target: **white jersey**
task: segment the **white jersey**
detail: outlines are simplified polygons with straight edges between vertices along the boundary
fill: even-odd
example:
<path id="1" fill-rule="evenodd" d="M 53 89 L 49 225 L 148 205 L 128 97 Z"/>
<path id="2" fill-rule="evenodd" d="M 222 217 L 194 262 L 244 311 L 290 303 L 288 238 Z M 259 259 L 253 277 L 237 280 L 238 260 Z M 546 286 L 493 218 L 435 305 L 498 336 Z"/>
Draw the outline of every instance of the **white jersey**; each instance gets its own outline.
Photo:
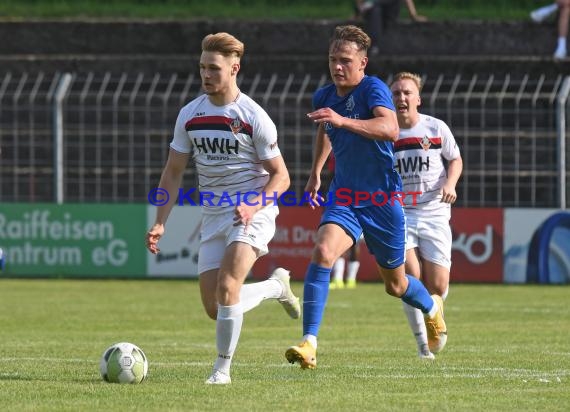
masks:
<path id="1" fill-rule="evenodd" d="M 420 213 L 426 211 L 431 215 L 450 215 L 450 204 L 441 202 L 441 190 L 447 178 L 447 174 L 443 159 L 452 160 L 460 157 L 460 152 L 453 135 L 448 127 L 443 121 L 427 115 L 419 114 L 419 122 L 410 129 L 400 129 L 399 139 L 395 144 L 395 169 L 401 174 L 403 186 L 403 192 L 421 192 L 415 199 L 409 195 L 404 197 L 406 213 Z"/>
<path id="2" fill-rule="evenodd" d="M 200 96 L 189 103 L 180 110 L 176 123 L 174 134 L 170 147 L 179 153 L 191 153 L 197 169 L 201 198 L 200 203 L 206 213 L 217 213 L 234 207 L 241 201 L 255 198 L 252 192 L 260 193 L 269 180 L 269 174 L 263 167 L 262 161 L 271 159 L 281 155 L 277 142 L 277 133 L 276 126 L 265 111 L 247 95 L 240 93 L 234 102 L 223 106 L 217 106 L 211 103 L 207 95 Z M 244 197 L 247 192 L 249 197 Z"/>

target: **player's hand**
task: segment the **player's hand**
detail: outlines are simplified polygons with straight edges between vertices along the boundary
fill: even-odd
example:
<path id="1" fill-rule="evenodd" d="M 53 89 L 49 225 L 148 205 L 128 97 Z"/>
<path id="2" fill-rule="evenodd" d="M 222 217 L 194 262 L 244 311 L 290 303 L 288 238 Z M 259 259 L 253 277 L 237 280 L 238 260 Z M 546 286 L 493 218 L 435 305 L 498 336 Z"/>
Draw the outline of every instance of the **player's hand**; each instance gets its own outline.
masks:
<path id="1" fill-rule="evenodd" d="M 160 239 L 164 233 L 164 225 L 160 224 L 154 224 L 151 228 L 146 234 L 145 239 L 145 243 L 147 248 L 152 254 L 157 254 L 161 251 L 158 247 L 158 243 Z"/>
<path id="2" fill-rule="evenodd" d="M 233 226 L 245 225 L 245 231 L 250 223 L 253 219 L 254 214 L 257 212 L 259 206 L 255 205 L 239 204 L 234 210 L 234 219 L 233 217 L 234 222 Z"/>
<path id="3" fill-rule="evenodd" d="M 310 200 L 309 207 L 314 210 L 318 206 L 325 200 L 322 197 L 318 192 L 319 187 L 320 189 L 321 183 L 320 176 L 310 176 L 305 187 L 304 192 L 305 196 L 308 194 Z"/>
<path id="4" fill-rule="evenodd" d="M 341 128 L 345 118 L 334 111 L 330 108 L 326 107 L 327 108 L 322 108 L 312 112 L 308 113 L 307 116 L 310 119 L 315 123 L 319 124 L 324 123 L 328 123 L 337 128 Z"/>
<path id="5" fill-rule="evenodd" d="M 442 190 L 441 194 L 442 194 L 441 202 L 446 203 L 452 204 L 456 201 L 457 197 L 455 187 L 448 185 L 443 185 Z"/>

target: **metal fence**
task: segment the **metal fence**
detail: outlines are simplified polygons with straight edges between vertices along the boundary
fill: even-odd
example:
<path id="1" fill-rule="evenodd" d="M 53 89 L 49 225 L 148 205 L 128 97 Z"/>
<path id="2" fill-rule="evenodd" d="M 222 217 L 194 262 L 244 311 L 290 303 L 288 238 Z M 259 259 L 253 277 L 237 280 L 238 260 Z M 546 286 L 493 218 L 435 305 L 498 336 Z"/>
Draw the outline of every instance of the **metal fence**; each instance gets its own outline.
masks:
<path id="1" fill-rule="evenodd" d="M 187 102 L 200 93 L 200 75 L 121 73 L 90 72 L 65 74 L 27 73 L 4 73 L 0 78 L 0 202 L 51 202 L 61 200 L 68 202 L 146 202 L 148 190 L 158 184 L 178 110 Z M 464 160 L 464 172 L 458 188 L 458 205 L 477 207 L 564 207 L 569 197 L 566 193 L 568 124 L 570 77 L 525 76 L 520 78 L 490 75 L 441 75 L 424 77 L 425 86 L 422 95 L 422 111 L 446 121 L 459 143 Z M 248 78 L 239 78 L 240 88 L 264 107 L 277 124 L 281 147 L 292 178 L 292 189 L 301 192 L 307 179 L 311 164 L 314 127 L 304 116 L 311 108 L 312 92 L 328 81 L 328 75 L 258 74 Z M 185 187 L 196 186 L 194 170 L 189 167 L 184 183 Z M 58 176 L 62 177 L 63 185 L 59 191 L 56 183 Z M 58 140 L 62 142 L 61 151 L 56 150 Z"/>

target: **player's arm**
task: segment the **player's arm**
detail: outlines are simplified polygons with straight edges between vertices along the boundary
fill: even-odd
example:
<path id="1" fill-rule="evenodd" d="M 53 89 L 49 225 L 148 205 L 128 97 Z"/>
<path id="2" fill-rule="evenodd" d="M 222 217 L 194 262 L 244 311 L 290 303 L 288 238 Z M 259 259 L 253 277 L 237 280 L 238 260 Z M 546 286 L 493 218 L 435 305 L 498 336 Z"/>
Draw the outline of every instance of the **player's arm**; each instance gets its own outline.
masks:
<path id="1" fill-rule="evenodd" d="M 461 156 L 456 157 L 458 158 L 453 159 L 448 162 L 447 177 L 446 181 L 442 188 L 442 197 L 441 202 L 453 204 L 457 200 L 456 187 L 457 183 L 461 175 L 463 167 L 463 164 Z"/>
<path id="2" fill-rule="evenodd" d="M 329 139 L 325 132 L 322 124 L 320 124 L 318 128 L 316 137 L 311 170 L 310 177 L 317 177 L 320 181 L 320 175 L 325 164 L 330 154 L 332 147 Z"/>
<path id="3" fill-rule="evenodd" d="M 310 206 L 313 210 L 317 204 L 318 205 L 320 200 L 318 194 L 321 183 L 321 178 L 320 176 L 323 168 L 331 152 L 332 147 L 329 139 L 324 130 L 323 124 L 319 124 L 315 142 L 312 165 L 308 181 L 305 187 L 305 193 L 308 193 L 312 202 Z"/>
<path id="4" fill-rule="evenodd" d="M 373 110 L 373 117 L 370 119 L 355 119 L 341 116 L 330 108 L 326 107 L 315 111 L 308 114 L 308 117 L 317 123 L 322 124 L 326 122 L 337 128 L 343 128 L 366 138 L 374 140 L 381 140 L 394 142 L 398 139 L 399 129 L 396 113 L 392 110 L 382 106 L 376 106 Z"/>
<path id="5" fill-rule="evenodd" d="M 155 254 L 159 252 L 158 243 L 164 232 L 164 226 L 173 207 L 176 202 L 178 190 L 181 184 L 184 172 L 186 168 L 190 155 L 187 153 L 180 153 L 171 148 L 169 154 L 167 161 L 162 173 L 158 187 L 166 192 L 163 196 L 168 196 L 168 201 L 163 205 L 157 206 L 155 222 L 151 228 L 147 233 L 146 238 L 146 245 L 150 252 Z M 157 198 L 156 201 L 162 200 Z"/>
<path id="6" fill-rule="evenodd" d="M 258 198 L 260 205 L 259 209 L 262 207 L 275 203 L 274 201 L 290 187 L 290 177 L 283 158 L 280 154 L 279 156 L 266 160 L 262 162 L 264 168 L 269 174 L 269 179 L 262 192 L 266 194 L 264 200 L 261 195 Z"/>

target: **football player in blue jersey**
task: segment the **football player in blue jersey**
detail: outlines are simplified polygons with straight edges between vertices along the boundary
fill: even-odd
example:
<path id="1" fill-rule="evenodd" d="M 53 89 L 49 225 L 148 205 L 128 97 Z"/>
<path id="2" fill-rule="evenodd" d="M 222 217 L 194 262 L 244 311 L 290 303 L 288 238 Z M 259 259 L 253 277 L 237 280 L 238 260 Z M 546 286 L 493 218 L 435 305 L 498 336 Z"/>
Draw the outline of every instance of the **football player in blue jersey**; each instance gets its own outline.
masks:
<path id="1" fill-rule="evenodd" d="M 398 139 L 399 127 L 390 89 L 379 78 L 364 74 L 368 61 L 367 53 L 371 43 L 370 37 L 359 27 L 349 25 L 336 27 L 329 45 L 329 68 L 333 83 L 318 89 L 313 96 L 314 111 L 307 115 L 317 126 L 316 143 L 310 177 L 305 188 L 316 205 L 319 201 L 320 173 L 332 149 L 336 160 L 335 173 L 321 220 L 312 257 L 305 276 L 303 311 L 303 337 L 301 343 L 287 349 L 285 356 L 290 363 L 299 363 L 302 368 L 315 369 L 316 363 L 317 335 L 321 324 L 328 295 L 330 274 L 334 262 L 364 233 L 366 243 L 377 262 L 386 292 L 421 310 L 424 314 L 427 329 L 434 334 L 434 339 L 446 339 L 447 332 L 443 316 L 443 305 L 440 296 L 431 296 L 420 280 L 406 274 L 404 268 L 405 246 L 405 218 L 402 203 L 402 188 L 400 176 L 394 168 L 394 142 Z"/>

